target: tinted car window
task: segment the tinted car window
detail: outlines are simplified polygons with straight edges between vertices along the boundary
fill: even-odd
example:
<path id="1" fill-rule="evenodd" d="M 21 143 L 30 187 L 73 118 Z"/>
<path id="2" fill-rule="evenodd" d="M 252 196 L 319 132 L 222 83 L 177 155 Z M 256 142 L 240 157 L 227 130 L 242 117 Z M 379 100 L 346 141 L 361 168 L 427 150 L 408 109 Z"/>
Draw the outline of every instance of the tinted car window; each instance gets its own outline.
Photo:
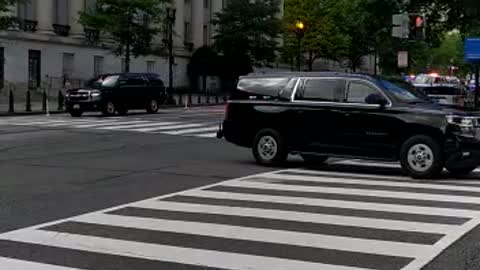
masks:
<path id="1" fill-rule="evenodd" d="M 304 81 L 303 85 L 302 90 L 297 92 L 296 99 L 303 100 L 313 101 L 336 102 L 344 100 L 345 86 L 345 81 L 336 79 L 309 79 Z"/>
<path id="2" fill-rule="evenodd" d="M 95 84 L 100 85 L 103 87 L 115 87 L 118 81 L 120 76 L 116 75 L 112 75 L 114 76 L 107 76 L 98 80 Z"/>
<path id="3" fill-rule="evenodd" d="M 123 85 L 131 87 L 141 86 L 145 86 L 145 81 L 142 76 L 138 75 L 130 75 L 132 76 L 128 76 L 121 79 L 121 85 Z"/>
<path id="4" fill-rule="evenodd" d="M 379 94 L 378 90 L 364 83 L 358 82 L 351 82 L 349 86 L 348 94 L 347 98 L 347 102 L 352 103 L 366 103 L 366 99 L 369 95 L 374 94 Z"/>
<path id="5" fill-rule="evenodd" d="M 151 86 L 160 87 L 164 87 L 164 84 L 159 75 L 149 74 L 146 76 L 149 81 L 149 82 Z"/>
<path id="6" fill-rule="evenodd" d="M 244 78 L 239 81 L 237 88 L 239 90 L 260 95 L 273 96 L 278 96 L 280 91 L 284 89 L 288 83 L 290 79 L 288 78 Z"/>
<path id="7" fill-rule="evenodd" d="M 380 84 L 386 92 L 387 92 L 398 101 L 403 102 L 415 102 L 424 101 L 428 99 L 424 94 L 419 91 L 412 85 L 408 84 L 408 83 L 390 79 L 384 79 L 382 78 L 378 80 Z"/>

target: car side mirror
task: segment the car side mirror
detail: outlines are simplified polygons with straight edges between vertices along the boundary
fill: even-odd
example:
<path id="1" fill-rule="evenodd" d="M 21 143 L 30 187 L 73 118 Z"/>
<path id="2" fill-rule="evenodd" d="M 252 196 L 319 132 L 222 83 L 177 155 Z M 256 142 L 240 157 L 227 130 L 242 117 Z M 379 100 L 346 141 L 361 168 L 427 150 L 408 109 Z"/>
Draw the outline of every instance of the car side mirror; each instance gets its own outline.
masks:
<path id="1" fill-rule="evenodd" d="M 383 108 L 388 104 L 388 100 L 387 102 L 386 98 L 379 94 L 372 94 L 368 96 L 367 96 L 365 100 L 365 101 L 367 104 L 380 105 L 381 108 Z"/>

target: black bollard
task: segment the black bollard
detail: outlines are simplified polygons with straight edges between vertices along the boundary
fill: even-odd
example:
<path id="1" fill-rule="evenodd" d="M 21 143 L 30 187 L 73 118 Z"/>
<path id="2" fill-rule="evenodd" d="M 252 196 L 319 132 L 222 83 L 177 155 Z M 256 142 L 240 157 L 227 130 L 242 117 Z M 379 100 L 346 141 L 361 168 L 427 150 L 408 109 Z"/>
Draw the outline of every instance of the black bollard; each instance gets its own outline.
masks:
<path id="1" fill-rule="evenodd" d="M 192 95 L 190 92 L 188 95 L 188 104 L 192 104 Z"/>
<path id="2" fill-rule="evenodd" d="M 218 104 L 219 104 L 219 100 L 218 93 L 215 97 L 215 103 Z"/>
<path id="3" fill-rule="evenodd" d="M 61 90 L 59 90 L 58 95 L 58 111 L 62 111 L 64 108 L 64 96 Z"/>
<path id="4" fill-rule="evenodd" d="M 9 108 L 8 113 L 13 113 L 15 112 L 14 107 L 14 95 L 12 90 L 10 90 L 9 93 Z"/>
<path id="5" fill-rule="evenodd" d="M 42 94 L 42 111 L 45 112 L 47 111 L 47 96 L 46 91 L 43 91 Z"/>
<path id="6" fill-rule="evenodd" d="M 210 104 L 210 94 L 207 94 L 206 99 L 206 104 Z"/>
<path id="7" fill-rule="evenodd" d="M 197 104 L 201 104 L 201 94 L 198 94 L 197 99 Z"/>
<path id="8" fill-rule="evenodd" d="M 31 95 L 30 90 L 27 90 L 26 97 L 26 112 L 30 112 L 32 111 L 31 106 Z"/>

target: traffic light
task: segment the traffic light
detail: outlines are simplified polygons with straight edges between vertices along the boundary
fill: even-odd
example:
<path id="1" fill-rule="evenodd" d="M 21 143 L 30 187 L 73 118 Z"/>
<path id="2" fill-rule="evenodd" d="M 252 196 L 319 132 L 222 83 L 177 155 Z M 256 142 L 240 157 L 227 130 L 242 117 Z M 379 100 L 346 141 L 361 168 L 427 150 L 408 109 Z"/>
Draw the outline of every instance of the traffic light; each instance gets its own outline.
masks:
<path id="1" fill-rule="evenodd" d="M 409 38 L 415 40 L 421 40 L 425 38 L 425 27 L 426 21 L 424 16 L 423 15 L 415 14 L 410 14 L 409 19 L 409 27 L 410 33 Z"/>

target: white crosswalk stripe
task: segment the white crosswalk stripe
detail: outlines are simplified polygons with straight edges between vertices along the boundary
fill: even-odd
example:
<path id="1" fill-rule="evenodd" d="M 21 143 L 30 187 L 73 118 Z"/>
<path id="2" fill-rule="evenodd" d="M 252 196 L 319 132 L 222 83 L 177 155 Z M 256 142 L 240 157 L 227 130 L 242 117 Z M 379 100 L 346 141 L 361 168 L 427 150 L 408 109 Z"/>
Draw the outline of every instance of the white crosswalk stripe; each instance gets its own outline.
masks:
<path id="1" fill-rule="evenodd" d="M 81 269 L 83 265 L 91 265 L 92 269 L 103 268 L 92 261 L 87 264 L 75 262 L 77 254 L 94 254 L 104 262 L 127 257 L 133 260 L 175 264 L 167 268 L 200 267 L 191 269 L 296 269 L 300 270 L 317 269 L 343 270 L 392 269 L 412 270 L 420 269 L 480 223 L 480 189 L 462 185 L 463 181 L 451 184 L 421 183 L 402 176 L 377 176 L 370 179 L 361 174 L 293 169 L 254 175 L 167 195 L 1 234 L 0 241 L 4 247 L 20 245 L 30 252 L 8 252 L 8 248 L 0 249 L 0 269 L 66 270 Z M 32 254 L 40 254 L 43 247 L 55 248 L 59 259 L 68 254 L 73 261 L 66 266 L 61 259 L 49 266 Z"/>
<path id="2" fill-rule="evenodd" d="M 79 119 L 64 117 L 52 117 L 48 118 L 35 116 L 37 117 L 27 117 L 5 118 L 0 119 L 0 125 L 30 126 L 46 128 L 64 128 L 87 129 L 110 131 L 116 131 L 133 132 L 182 136 L 204 138 L 215 138 L 218 127 L 218 122 L 213 122 L 210 120 L 203 122 L 195 122 L 181 119 L 155 120 L 150 120 L 135 118 L 116 118 L 100 119 L 96 118 L 86 119 Z"/>

